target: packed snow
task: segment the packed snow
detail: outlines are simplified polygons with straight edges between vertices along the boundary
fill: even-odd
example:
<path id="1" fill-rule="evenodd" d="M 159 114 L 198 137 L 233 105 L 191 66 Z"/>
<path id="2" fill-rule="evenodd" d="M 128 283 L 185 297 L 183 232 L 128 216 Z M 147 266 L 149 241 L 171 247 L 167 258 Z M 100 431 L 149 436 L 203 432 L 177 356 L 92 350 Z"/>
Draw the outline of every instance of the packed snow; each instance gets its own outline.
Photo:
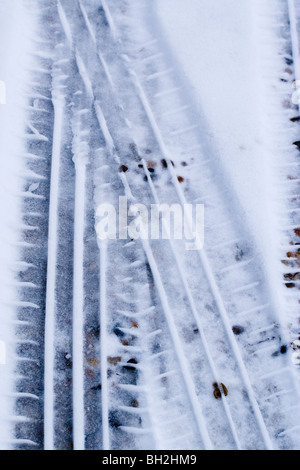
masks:
<path id="1" fill-rule="evenodd" d="M 33 32 L 34 24 L 33 15 L 29 16 L 24 3 L 17 0 L 2 0 L 0 4 L 0 29 L 1 33 L 0 50 L 0 79 L 3 85 L 1 89 L 0 120 L 1 163 L 0 182 L 0 208 L 1 228 L 0 261 L 1 292 L 0 301 L 0 339 L 4 353 L 1 357 L 0 372 L 0 393 L 1 397 L 0 428 L 0 449 L 10 448 L 13 442 L 13 424 L 15 412 L 13 400 L 14 385 L 17 378 L 14 374 L 16 366 L 16 345 L 18 340 L 15 336 L 16 319 L 16 307 L 19 303 L 16 274 L 19 270 L 27 268 L 19 263 L 20 259 L 19 248 L 23 244 L 20 231 L 22 224 L 21 211 L 22 195 L 26 182 L 24 175 L 26 170 L 24 158 L 23 136 L 25 132 L 26 106 L 26 93 L 30 88 L 29 77 L 30 63 L 30 53 L 32 49 L 29 31 Z"/>
<path id="2" fill-rule="evenodd" d="M 291 1 L 251 0 L 83 0 L 0 0 L 0 215 L 1 219 L 0 272 L 1 283 L 0 310 L 0 449 L 103 449 L 107 450 L 166 449 L 299 449 L 299 439 L 294 430 L 300 418 L 299 361 L 299 272 L 298 239 L 300 235 L 298 191 L 299 109 L 292 101 L 293 81 L 297 72 L 297 36 L 300 25 L 300 8 Z M 131 232 L 129 239 L 100 240 L 97 227 L 102 215 L 100 204 L 117 206 L 125 195 L 132 204 L 205 204 L 205 236 L 203 250 L 186 250 L 184 240 L 139 239 L 139 231 Z M 288 23 L 293 11 L 295 23 Z"/>

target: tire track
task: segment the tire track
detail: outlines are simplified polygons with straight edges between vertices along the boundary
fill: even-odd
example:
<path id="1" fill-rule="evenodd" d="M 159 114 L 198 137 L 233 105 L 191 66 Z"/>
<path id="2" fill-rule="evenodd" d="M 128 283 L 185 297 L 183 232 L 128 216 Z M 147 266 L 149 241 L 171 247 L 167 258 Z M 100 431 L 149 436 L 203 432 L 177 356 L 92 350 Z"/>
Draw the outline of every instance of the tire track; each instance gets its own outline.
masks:
<path id="1" fill-rule="evenodd" d="M 102 127 L 103 132 L 106 137 L 107 143 L 113 154 L 113 146 L 111 137 L 108 131 L 107 126 L 102 113 L 99 120 Z M 259 419 L 260 426 L 262 427 L 262 432 L 264 437 L 266 441 L 268 441 L 267 445 L 270 446 L 270 440 L 268 440 L 266 429 L 263 429 L 264 424 L 261 418 L 259 410 L 256 404 L 256 412 Z M 87 73 L 85 70 L 84 75 L 84 80 L 88 89 L 91 91 L 92 87 L 87 77 Z M 88 22 L 87 26 L 90 34 L 92 30 L 90 25 Z M 158 274 L 154 265 L 152 259 L 152 269 Z M 166 299 L 163 295 L 162 297 L 163 290 L 161 290 L 161 296 L 165 301 Z M 87 16 L 88 15 L 84 14 L 85 22 L 87 22 Z M 159 278 L 158 284 L 162 287 L 162 284 Z M 167 313 L 169 310 L 169 306 L 165 303 L 165 307 L 167 305 Z M 93 41 L 95 37 L 94 34 L 92 34 Z M 178 344 L 178 340 L 177 337 L 175 343 Z M 80 9 L 83 10 L 82 4 Z M 182 356 L 178 353 L 178 357 Z M 105 125 L 105 129 L 103 130 L 104 125 Z M 150 254 L 147 255 L 150 256 Z M 231 328 L 230 331 L 231 333 Z M 174 338 L 174 333 L 173 336 Z M 248 385 L 249 387 L 249 382 Z M 250 391 L 251 393 L 251 388 Z"/>
<path id="2" fill-rule="evenodd" d="M 27 340 L 32 353 L 24 355 L 29 382 L 39 376 L 37 392 L 21 381 L 18 390 L 23 402 L 22 416 L 36 416 L 42 424 L 42 383 L 44 377 L 44 449 L 73 449 L 210 448 L 294 448 L 288 429 L 296 390 L 293 373 L 285 360 L 286 347 L 280 318 L 275 318 L 257 258 L 243 230 L 239 230 L 236 217 L 231 215 L 228 195 L 211 156 L 215 150 L 207 141 L 194 112 L 188 109 L 180 81 L 174 74 L 173 66 L 161 49 L 161 40 L 153 37 L 153 32 L 141 26 L 134 28 L 136 2 L 102 2 L 100 7 L 83 0 L 71 2 L 60 0 L 48 11 L 55 33 L 54 61 L 52 67 L 52 99 L 38 87 L 34 113 L 52 113 L 51 101 L 54 107 L 54 126 L 46 133 L 35 123 L 29 122 L 30 142 L 28 158 L 43 168 L 40 157 L 49 154 L 49 141 L 53 129 L 51 179 L 47 162 L 39 180 L 50 192 L 48 244 L 47 289 L 40 302 L 33 303 L 33 257 L 25 255 L 26 270 L 22 311 L 35 313 L 39 325 L 44 325 L 38 308 L 46 298 L 44 370 L 41 362 L 40 344 L 34 342 L 30 333 Z M 130 203 L 169 203 L 205 202 L 207 216 L 206 249 L 195 253 L 186 251 L 184 241 L 120 240 L 97 242 L 94 224 L 103 214 L 96 212 L 99 205 L 105 203 L 117 207 L 125 193 Z M 17 433 L 19 446 L 42 445 L 41 431 L 24 420 Z M 32 189 L 26 196 L 30 210 L 48 202 Z M 27 239 L 33 242 L 38 212 L 28 218 Z M 137 6 L 142 17 L 149 12 L 145 2 Z M 215 382 L 221 399 L 216 401 L 212 391 Z M 27 251 L 35 254 L 38 263 L 42 257 L 39 251 Z M 228 397 L 222 386 L 223 382 L 229 387 Z"/>

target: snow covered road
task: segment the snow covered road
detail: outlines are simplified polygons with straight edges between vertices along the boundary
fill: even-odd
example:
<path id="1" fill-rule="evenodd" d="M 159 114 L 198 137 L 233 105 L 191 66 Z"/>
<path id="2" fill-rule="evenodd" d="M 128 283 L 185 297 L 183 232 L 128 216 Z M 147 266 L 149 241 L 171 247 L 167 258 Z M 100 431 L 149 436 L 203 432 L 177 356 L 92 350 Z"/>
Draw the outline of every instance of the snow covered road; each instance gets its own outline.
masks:
<path id="1" fill-rule="evenodd" d="M 22 9 L 34 5 L 33 41 L 24 43 L 25 50 L 32 55 L 20 97 L 16 96 L 16 124 L 24 128 L 22 140 L 14 137 L 11 149 L 5 142 L 13 133 L 9 126 L 0 137 L 12 158 L 1 175 L 22 198 L 19 206 L 0 196 L 0 209 L 10 243 L 3 244 L 3 277 L 19 288 L 3 289 L 3 305 L 10 305 L 0 314 L 1 333 L 8 349 L 8 363 L 0 366 L 0 391 L 7 403 L 5 416 L 0 416 L 0 439 L 2 448 L 30 449 L 299 449 L 299 438 L 294 429 L 300 418 L 299 371 L 292 362 L 290 342 L 297 338 L 298 318 L 297 269 L 298 211 L 297 160 L 298 108 L 292 104 L 293 56 L 291 46 L 298 29 L 297 20 L 290 35 L 288 1 L 269 2 L 220 0 L 218 10 L 203 0 L 155 0 L 58 0 L 50 2 L 22 0 L 22 8 L 15 10 L 3 2 L 3 11 L 12 15 L 10 22 L 16 26 L 25 13 Z M 139 204 L 137 211 L 152 204 L 178 205 L 205 204 L 205 234 L 203 250 L 187 250 L 185 240 L 140 238 L 137 231 L 128 238 L 100 240 L 95 229 L 104 214 L 99 208 L 103 204 L 115 207 L 118 215 L 126 195 L 128 205 Z M 282 196 L 292 185 L 293 211 Z M 17 261 L 22 263 L 13 278 L 9 266 Z M 20 38 L 14 38 L 12 52 L 17 57 Z M 3 80 L 19 71 L 3 68 Z M 3 124 L 11 106 L 0 107 Z M 14 167 L 27 178 L 14 177 Z M 14 353 L 9 343 L 18 342 Z M 25 159 L 14 163 L 21 152 Z M 7 315 L 13 320 L 7 327 Z"/>

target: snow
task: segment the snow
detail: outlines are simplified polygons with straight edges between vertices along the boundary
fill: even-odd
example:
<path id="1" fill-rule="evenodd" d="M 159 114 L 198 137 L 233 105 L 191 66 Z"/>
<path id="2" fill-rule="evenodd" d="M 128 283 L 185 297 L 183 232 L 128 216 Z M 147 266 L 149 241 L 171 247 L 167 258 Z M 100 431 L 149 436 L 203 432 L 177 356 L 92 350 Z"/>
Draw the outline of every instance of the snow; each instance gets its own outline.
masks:
<path id="1" fill-rule="evenodd" d="M 6 449 L 16 444 L 13 424 L 32 417 L 32 409 L 25 404 L 19 417 L 14 405 L 23 385 L 17 385 L 17 342 L 34 344 L 23 328 L 20 340 L 16 334 L 17 309 L 22 303 L 16 275 L 28 266 L 22 262 L 22 201 L 23 196 L 44 200 L 38 208 L 49 220 L 49 232 L 38 236 L 47 249 L 47 274 L 38 274 L 48 290 L 37 298 L 46 304 L 46 323 L 41 310 L 36 331 L 45 341 L 45 364 L 33 349 L 23 361 L 39 362 L 37 382 L 25 397 L 42 399 L 37 415 L 45 430 L 23 427 L 19 433 L 25 446 L 33 444 L 25 437 L 37 437 L 37 446 L 111 449 L 146 448 L 294 448 L 300 440 L 293 432 L 294 421 L 299 421 L 299 389 L 297 340 L 292 351 L 285 352 L 298 321 L 298 294 L 288 300 L 282 276 L 295 271 L 279 266 L 291 237 L 280 225 L 298 227 L 296 217 L 286 215 L 285 191 L 297 191 L 297 175 L 279 165 L 297 163 L 298 153 L 287 150 L 300 129 L 289 123 L 295 109 L 283 110 L 282 97 L 288 101 L 292 78 L 280 81 L 285 65 L 276 10 L 282 6 L 281 0 L 219 0 L 213 3 L 206 0 L 59 0 L 43 7 L 43 1 L 36 2 L 37 12 L 44 11 L 46 41 L 32 43 L 27 35 L 35 32 L 35 12 L 29 8 L 36 0 L 0 0 L 0 104 L 0 140 L 0 215 L 1 219 L 0 270 L 1 289 L 0 310 L 0 448 Z M 125 194 L 131 202 L 182 204 L 203 201 L 207 204 L 204 251 L 188 251 L 183 240 L 139 240 L 138 232 L 128 240 L 98 240 L 94 226 L 100 216 L 99 204 L 110 203 L 116 207 Z M 34 112 L 25 112 L 26 98 L 34 88 L 29 70 L 37 71 L 38 81 L 53 96 L 45 110 L 40 100 L 33 101 Z M 49 144 L 38 149 L 49 165 L 35 172 L 26 168 L 26 139 Z M 54 62 L 37 68 L 27 52 L 42 54 L 51 43 Z M 37 308 L 35 294 L 29 293 L 26 305 Z M 34 287 L 30 274 L 19 288 Z M 27 375 L 27 382 L 36 382 L 34 369 Z M 287 316 L 289 304 L 296 313 Z"/>
<path id="2" fill-rule="evenodd" d="M 56 267 L 58 262 L 57 244 L 58 222 L 57 213 L 59 201 L 59 179 L 62 139 L 62 124 L 64 117 L 64 100 L 59 94 L 53 98 L 55 118 L 54 125 L 51 176 L 52 180 L 49 205 L 49 223 L 48 246 L 47 283 L 46 322 L 45 323 L 45 380 L 45 417 L 44 421 L 45 439 L 45 449 L 49 450 L 53 449 L 54 441 L 54 435 L 53 431 L 54 427 L 54 386 L 55 340 L 55 324 L 56 302 L 56 295 L 55 288 L 57 276 L 57 271 Z"/>
<path id="3" fill-rule="evenodd" d="M 232 207 L 240 210 L 240 225 L 245 227 L 255 244 L 255 249 L 260 255 L 274 314 L 284 327 L 288 326 L 287 315 L 288 309 L 282 285 L 279 258 L 283 256 L 280 250 L 283 240 L 280 233 L 283 221 L 278 218 L 281 211 L 289 209 L 284 203 L 280 206 L 275 198 L 284 178 L 274 168 L 274 163 L 279 164 L 287 159 L 287 152 L 277 150 L 286 147 L 298 137 L 292 133 L 282 109 L 283 92 L 290 99 L 288 86 L 279 82 L 284 70 L 283 52 L 278 39 L 280 24 L 276 18 L 279 3 L 275 5 L 268 1 L 262 3 L 257 0 L 219 0 L 217 8 L 215 3 L 204 0 L 156 0 L 154 10 L 159 23 L 158 33 L 165 42 L 165 46 L 175 65 L 183 73 L 182 82 L 190 91 L 190 95 L 196 104 L 201 122 L 202 138 L 214 144 L 214 154 L 210 158 L 217 158 L 232 201 Z M 274 11 L 274 16 L 269 14 Z"/>
<path id="4" fill-rule="evenodd" d="M 15 280 L 15 273 L 21 268 L 18 264 L 19 256 L 18 242 L 22 241 L 19 228 L 22 223 L 20 210 L 22 185 L 21 175 L 24 171 L 24 160 L 21 153 L 23 148 L 21 137 L 24 133 L 24 107 L 26 103 L 24 96 L 24 91 L 29 79 L 28 73 L 30 60 L 27 54 L 30 42 L 28 31 L 33 31 L 34 26 L 33 13 L 30 19 L 23 6 L 18 0 L 2 0 L 0 6 L 0 29 L 1 33 L 0 52 L 0 80 L 4 82 L 6 94 L 6 104 L 0 104 L 0 139 L 1 143 L 0 160 L 1 169 L 0 176 L 0 218 L 1 222 L 0 245 L 0 279 L 1 283 L 0 306 L 0 340 L 5 344 L 6 354 L 6 365 L 0 364 L 0 399 L 1 403 L 0 420 L 0 449 L 9 449 L 12 436 L 12 417 L 15 412 L 13 408 L 12 395 L 14 387 L 15 354 L 16 356 L 14 332 L 16 317 L 14 305 L 17 300 Z"/>
<path id="5" fill-rule="evenodd" d="M 204 0 L 160 0 L 155 3 L 163 33 L 179 66 L 183 71 L 186 84 L 191 90 L 201 114 L 205 119 L 208 138 L 215 140 L 217 156 L 223 168 L 225 180 L 227 173 L 234 191 L 239 199 L 247 221 L 258 244 L 262 243 L 267 244 L 268 232 L 266 225 L 266 206 L 269 189 L 266 183 L 266 165 L 262 143 L 260 120 L 260 103 L 261 99 L 259 83 L 260 69 L 256 66 L 257 38 L 253 33 L 253 0 L 240 0 L 219 1 L 217 8 L 215 3 Z"/>

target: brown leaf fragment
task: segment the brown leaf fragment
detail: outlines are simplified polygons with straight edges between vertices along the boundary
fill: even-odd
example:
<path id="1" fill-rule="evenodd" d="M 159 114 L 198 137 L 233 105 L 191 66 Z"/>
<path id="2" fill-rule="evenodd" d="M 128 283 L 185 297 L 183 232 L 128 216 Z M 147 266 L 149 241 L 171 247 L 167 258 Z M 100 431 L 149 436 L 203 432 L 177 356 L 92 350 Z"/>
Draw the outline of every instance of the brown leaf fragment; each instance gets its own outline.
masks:
<path id="1" fill-rule="evenodd" d="M 120 172 L 124 172 L 124 173 L 128 171 L 128 167 L 125 165 L 121 165 L 119 168 Z"/>
<path id="2" fill-rule="evenodd" d="M 221 397 L 221 393 L 219 389 L 220 388 L 215 388 L 213 393 L 216 399 L 222 398 Z"/>
<path id="3" fill-rule="evenodd" d="M 88 359 L 89 364 L 93 367 L 97 367 L 99 364 L 99 360 L 95 358 L 90 358 L 92 359 Z"/>
<path id="4" fill-rule="evenodd" d="M 294 273 L 288 273 L 284 274 L 284 278 L 287 279 L 292 280 L 296 280 L 300 279 L 300 272 L 295 272 L 297 273 L 292 274 Z"/>
<path id="5" fill-rule="evenodd" d="M 114 357 L 108 356 L 107 359 L 108 363 L 112 365 L 116 365 L 117 363 L 121 361 L 122 358 L 120 356 Z"/>
<path id="6" fill-rule="evenodd" d="M 226 386 L 222 383 L 221 384 L 223 391 L 224 395 L 227 396 L 228 394 L 228 390 Z"/>
<path id="7" fill-rule="evenodd" d="M 213 385 L 214 389 L 213 393 L 216 399 L 220 399 L 222 397 L 222 393 L 221 390 L 222 389 L 223 392 L 226 397 L 228 394 L 228 390 L 226 386 L 222 383 L 221 382 L 219 387 L 219 384 L 216 382 L 214 382 Z M 221 388 L 220 390 L 220 385 L 221 387 Z"/>
<path id="8" fill-rule="evenodd" d="M 220 397 L 222 396 L 221 393 L 220 389 L 217 383 L 215 383 L 217 382 L 213 383 L 214 390 L 213 393 L 216 399 L 222 398 Z"/>

